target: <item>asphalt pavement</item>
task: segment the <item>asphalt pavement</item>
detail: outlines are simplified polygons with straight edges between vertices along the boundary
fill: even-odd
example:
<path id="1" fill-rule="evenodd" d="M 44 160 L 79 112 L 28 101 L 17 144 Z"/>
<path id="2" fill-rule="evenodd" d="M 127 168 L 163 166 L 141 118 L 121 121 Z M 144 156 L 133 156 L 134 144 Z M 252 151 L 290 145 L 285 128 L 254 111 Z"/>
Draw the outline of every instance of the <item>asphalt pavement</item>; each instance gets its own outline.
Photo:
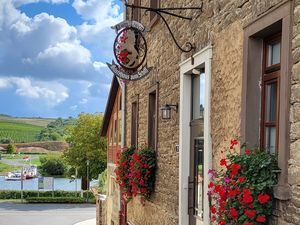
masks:
<path id="1" fill-rule="evenodd" d="M 74 204 L 26 204 L 6 202 L 0 202 L 0 225 L 73 225 L 82 221 L 93 219 L 97 216 L 95 214 L 96 212 L 95 205 L 91 204 L 82 204 L 78 205 Z"/>

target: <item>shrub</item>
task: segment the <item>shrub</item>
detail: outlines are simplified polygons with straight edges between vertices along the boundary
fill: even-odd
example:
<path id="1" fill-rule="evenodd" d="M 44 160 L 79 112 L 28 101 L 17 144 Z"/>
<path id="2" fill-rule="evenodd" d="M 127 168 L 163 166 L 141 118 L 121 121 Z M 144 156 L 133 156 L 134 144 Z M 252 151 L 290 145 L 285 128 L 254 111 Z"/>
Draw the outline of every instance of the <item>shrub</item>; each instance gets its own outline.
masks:
<path id="1" fill-rule="evenodd" d="M 63 159 L 59 158 L 60 157 L 47 156 L 45 157 L 40 157 L 41 165 L 40 169 L 41 168 L 43 173 L 47 175 L 56 176 L 63 175 L 65 172 L 66 167 L 64 163 Z"/>
<path id="2" fill-rule="evenodd" d="M 10 143 L 10 144 L 7 145 L 6 150 L 7 154 L 11 154 L 16 153 L 16 149 L 15 145 Z"/>
<path id="3" fill-rule="evenodd" d="M 10 138 L 4 138 L 6 137 L 0 139 L 0 141 L 1 144 L 8 144 L 12 143 L 12 139 Z"/>
<path id="4" fill-rule="evenodd" d="M 70 191 L 63 191 L 57 190 L 52 193 L 52 191 L 37 191 L 31 190 L 33 191 L 24 190 L 23 193 L 23 197 L 25 198 L 36 197 L 40 196 L 41 197 L 52 197 L 53 193 L 54 195 L 54 197 L 67 197 L 65 198 L 71 197 L 80 196 L 80 192 Z M 21 197 L 21 191 L 17 190 L 0 190 L 0 199 L 20 199 Z M 93 201 L 95 198 L 92 192 L 88 191 L 84 191 L 83 194 L 83 198 L 85 199 L 87 198 Z"/>
<path id="5" fill-rule="evenodd" d="M 82 203 L 86 203 L 86 199 L 79 197 L 53 197 L 55 198 L 49 197 L 28 197 L 27 199 L 26 197 L 26 202 L 31 203 L 70 203 L 68 204 L 73 203 L 71 204 L 77 203 L 75 204 Z"/>
<path id="6" fill-rule="evenodd" d="M 107 190 L 107 169 L 101 173 L 98 178 L 98 180 L 99 192 L 103 194 L 106 194 Z"/>
<path id="7" fill-rule="evenodd" d="M 215 223 L 220 225 L 231 224 L 246 224 L 251 225 L 258 224 L 268 224 L 268 220 L 271 215 L 273 210 L 273 206 L 272 202 L 273 198 L 273 187 L 277 182 L 276 170 L 278 170 L 277 163 L 275 156 L 269 154 L 264 151 L 246 149 L 245 154 L 241 155 L 235 152 L 235 146 L 239 143 L 235 140 L 232 140 L 230 150 L 227 155 L 227 157 L 220 160 L 220 165 L 222 169 L 218 171 L 213 170 L 209 170 L 209 174 L 212 176 L 212 180 L 208 186 L 209 190 L 208 195 L 212 197 L 212 200 L 215 206 L 211 206 L 212 219 Z"/>

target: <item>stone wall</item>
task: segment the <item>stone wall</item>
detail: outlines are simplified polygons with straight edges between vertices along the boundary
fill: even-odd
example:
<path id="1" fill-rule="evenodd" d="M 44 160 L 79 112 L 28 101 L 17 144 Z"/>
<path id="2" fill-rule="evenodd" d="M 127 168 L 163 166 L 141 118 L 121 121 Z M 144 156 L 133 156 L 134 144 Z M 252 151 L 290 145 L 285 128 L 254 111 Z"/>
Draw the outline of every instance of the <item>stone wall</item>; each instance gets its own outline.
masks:
<path id="1" fill-rule="evenodd" d="M 258 18 L 264 13 L 287 1 L 278 0 L 203 0 L 203 12 L 189 11 L 183 12 L 187 16 L 193 16 L 193 21 L 186 21 L 176 18 L 167 17 L 169 24 L 180 44 L 190 41 L 196 44 L 196 52 L 211 43 L 213 47 L 212 72 L 212 88 L 211 131 L 213 147 L 214 162 L 218 162 L 220 152 L 229 145 L 230 138 L 241 137 L 241 106 L 243 54 L 243 27 Z M 180 85 L 179 68 L 179 63 L 191 55 L 181 53 L 174 43 L 162 20 L 158 20 L 146 37 L 148 45 L 147 63 L 154 68 L 149 76 L 141 80 L 129 83 L 126 96 L 127 124 L 127 145 L 130 145 L 131 101 L 138 95 L 139 99 L 138 132 L 138 141 L 139 145 L 147 143 L 148 95 L 151 88 L 158 84 L 158 107 L 166 103 L 173 104 L 179 102 Z M 162 121 L 159 111 L 158 122 L 158 136 L 157 145 L 158 167 L 155 192 L 150 202 L 146 202 L 144 208 L 136 199 L 128 205 L 128 220 L 135 225 L 151 225 L 155 224 L 166 225 L 178 224 L 178 178 L 179 157 L 175 147 L 179 140 L 179 114 L 172 112 L 172 120 Z M 296 0 L 293 42 L 293 66 L 291 102 L 291 159 L 292 157 L 290 171 L 299 174 L 300 166 L 299 162 L 300 130 L 300 62 L 300 38 L 299 34 L 300 20 L 300 1 Z M 280 224 L 300 224 L 298 217 L 291 216 L 300 211 L 300 191 L 296 181 L 291 187 L 293 197 L 291 201 L 278 203 Z M 200 2 L 196 0 L 187 1 L 183 0 L 169 1 L 161 1 L 161 7 L 192 6 L 199 6 Z M 149 17 L 142 14 L 142 24 L 149 26 Z M 149 1 L 141 0 L 141 4 L 147 6 Z"/>
<path id="2" fill-rule="evenodd" d="M 114 171 L 115 169 L 115 165 L 113 164 L 108 164 L 107 169 L 107 178 L 108 180 L 106 206 L 106 215 L 107 225 L 108 223 L 110 225 L 112 221 L 115 225 L 119 224 L 119 208 L 120 196 L 118 188 L 118 184 L 116 184 L 114 179 L 115 175 Z"/>
<path id="3" fill-rule="evenodd" d="M 107 225 L 106 209 L 106 196 L 104 195 L 97 195 L 96 198 L 96 225 Z"/>

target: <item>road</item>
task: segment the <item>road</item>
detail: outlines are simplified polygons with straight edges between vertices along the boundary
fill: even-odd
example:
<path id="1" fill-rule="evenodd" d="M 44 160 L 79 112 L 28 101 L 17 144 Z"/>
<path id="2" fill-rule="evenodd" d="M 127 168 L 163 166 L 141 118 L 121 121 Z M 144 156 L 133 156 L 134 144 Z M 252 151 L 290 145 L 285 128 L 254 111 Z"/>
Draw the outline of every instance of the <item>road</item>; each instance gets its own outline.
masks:
<path id="1" fill-rule="evenodd" d="M 96 213 L 95 205 L 87 204 L 88 205 L 54 204 L 25 204 L 4 202 L 0 202 L 0 225 L 73 225 L 76 223 L 86 220 L 91 219 L 96 217 L 95 213 Z"/>
<path id="2" fill-rule="evenodd" d="M 1 162 L 5 164 L 11 165 L 14 166 L 23 166 L 27 164 L 25 164 L 23 159 L 8 159 L 2 158 L 0 161 Z M 39 157 L 35 155 L 31 155 L 30 158 L 32 160 L 34 160 L 38 158 Z"/>

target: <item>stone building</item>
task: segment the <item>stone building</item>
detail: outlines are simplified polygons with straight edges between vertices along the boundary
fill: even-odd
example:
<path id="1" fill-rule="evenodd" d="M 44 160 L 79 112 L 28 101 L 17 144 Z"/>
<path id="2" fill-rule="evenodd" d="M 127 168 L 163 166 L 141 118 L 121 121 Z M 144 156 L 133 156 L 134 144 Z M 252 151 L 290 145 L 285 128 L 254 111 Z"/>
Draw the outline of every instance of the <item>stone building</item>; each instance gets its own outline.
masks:
<path id="1" fill-rule="evenodd" d="M 127 7 L 126 18 L 138 20 L 149 29 L 145 36 L 148 45 L 147 64 L 154 68 L 149 75 L 140 80 L 129 82 L 124 93 L 126 117 L 124 135 L 127 146 L 147 143 L 157 151 L 157 168 L 155 192 L 150 200 L 143 206 L 135 199 L 127 205 L 127 222 L 132 225 L 179 225 L 210 224 L 207 191 L 208 178 L 206 175 L 209 168 L 218 166 L 221 151 L 228 147 L 230 139 L 237 137 L 253 146 L 260 146 L 273 153 L 278 153 L 280 172 L 278 185 L 274 188 L 277 201 L 274 213 L 274 223 L 282 225 L 300 225 L 300 58 L 300 0 L 190 0 L 166 1 L 152 0 L 130 0 L 129 4 L 163 8 L 182 7 L 197 7 L 203 3 L 203 11 L 191 10 L 180 11 L 183 15 L 194 18 L 190 21 L 170 16 L 165 16 L 180 46 L 189 41 L 195 45 L 195 51 L 186 54 L 181 52 L 174 43 L 162 19 L 153 13 L 146 13 L 142 10 L 135 9 L 133 15 Z M 162 119 L 161 106 L 178 104 L 178 111 L 172 110 L 170 120 Z M 203 181 L 195 180 L 199 174 L 203 177 Z M 193 186 L 198 183 L 197 192 Z"/>
<path id="2" fill-rule="evenodd" d="M 105 201 L 106 213 L 106 219 L 108 222 L 108 224 L 118 224 L 119 222 L 120 195 L 120 193 L 118 189 L 118 185 L 115 180 L 115 175 L 114 171 L 115 169 L 116 153 L 121 150 L 122 143 L 121 128 L 121 124 L 122 112 L 121 114 L 122 103 L 121 98 L 122 94 L 121 85 L 119 79 L 114 75 L 112 82 L 104 116 L 102 127 L 100 133 L 101 136 L 106 137 L 107 141 L 107 184 L 108 186 L 107 197 Z M 101 212 L 98 209 L 97 214 L 99 214 L 98 211 Z"/>

